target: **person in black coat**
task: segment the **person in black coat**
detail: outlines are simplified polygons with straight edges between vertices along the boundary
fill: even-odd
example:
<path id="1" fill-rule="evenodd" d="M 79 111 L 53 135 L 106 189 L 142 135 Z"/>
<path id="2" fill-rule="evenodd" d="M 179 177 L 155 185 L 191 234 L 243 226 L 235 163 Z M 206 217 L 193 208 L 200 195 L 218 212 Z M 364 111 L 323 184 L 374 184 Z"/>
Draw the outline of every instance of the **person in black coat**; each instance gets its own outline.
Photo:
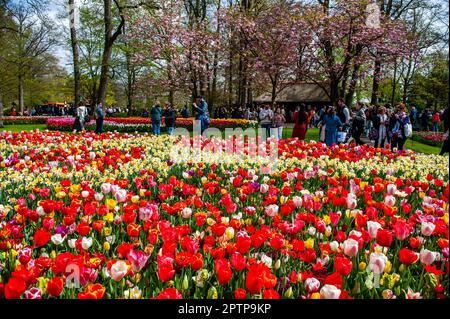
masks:
<path id="1" fill-rule="evenodd" d="M 173 134 L 176 118 L 176 112 L 172 105 L 170 103 L 166 103 L 166 106 L 164 112 L 164 116 L 165 124 L 167 131 L 168 134 L 171 135 Z"/>

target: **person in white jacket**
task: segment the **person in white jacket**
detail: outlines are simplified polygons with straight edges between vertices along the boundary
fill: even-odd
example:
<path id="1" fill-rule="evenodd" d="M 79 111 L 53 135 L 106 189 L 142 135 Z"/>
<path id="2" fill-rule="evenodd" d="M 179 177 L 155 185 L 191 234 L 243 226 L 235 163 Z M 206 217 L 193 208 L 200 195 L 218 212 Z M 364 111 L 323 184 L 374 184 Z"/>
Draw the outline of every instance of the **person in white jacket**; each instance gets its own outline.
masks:
<path id="1" fill-rule="evenodd" d="M 78 118 L 80 123 L 80 127 L 81 131 L 85 130 L 85 123 L 88 112 L 87 107 L 81 103 L 80 104 L 76 111 L 76 115 Z"/>

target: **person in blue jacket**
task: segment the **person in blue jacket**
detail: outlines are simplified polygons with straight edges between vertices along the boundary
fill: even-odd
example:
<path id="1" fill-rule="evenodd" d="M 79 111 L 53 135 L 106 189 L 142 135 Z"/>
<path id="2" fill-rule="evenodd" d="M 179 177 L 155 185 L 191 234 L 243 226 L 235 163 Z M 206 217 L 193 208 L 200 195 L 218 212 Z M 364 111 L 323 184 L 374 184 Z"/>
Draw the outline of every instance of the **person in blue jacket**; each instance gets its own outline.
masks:
<path id="1" fill-rule="evenodd" d="M 343 124 L 340 119 L 336 114 L 336 111 L 334 107 L 330 107 L 324 115 L 322 119 L 321 124 L 323 126 L 325 126 L 325 142 L 327 146 L 332 146 L 333 144 L 337 144 L 337 136 L 338 128 L 339 128 L 343 126 Z"/>
<path id="2" fill-rule="evenodd" d="M 158 135 L 160 135 L 160 131 L 162 115 L 163 111 L 162 109 L 159 101 L 156 101 L 155 105 L 152 108 L 150 113 L 151 115 L 152 124 L 152 128 L 153 134 Z"/>
<path id="3" fill-rule="evenodd" d="M 204 131 L 209 127 L 210 122 L 208 106 L 207 102 L 200 96 L 201 97 L 197 97 L 196 101 L 193 104 L 193 110 L 196 111 L 196 115 L 195 119 L 200 121 L 201 127 L 201 134 L 203 135 Z"/>

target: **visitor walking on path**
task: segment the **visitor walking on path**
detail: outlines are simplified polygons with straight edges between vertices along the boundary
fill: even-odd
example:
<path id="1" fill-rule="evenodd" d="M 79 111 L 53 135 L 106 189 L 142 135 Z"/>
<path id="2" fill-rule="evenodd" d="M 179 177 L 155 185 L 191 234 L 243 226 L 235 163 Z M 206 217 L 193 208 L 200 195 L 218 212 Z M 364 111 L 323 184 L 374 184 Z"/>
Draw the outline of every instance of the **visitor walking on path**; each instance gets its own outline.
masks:
<path id="1" fill-rule="evenodd" d="M 278 140 L 283 138 L 283 128 L 286 122 L 285 116 L 283 115 L 282 110 L 281 108 L 277 108 L 274 115 L 273 125 L 273 129 L 275 140 L 279 141 Z"/>
<path id="2" fill-rule="evenodd" d="M 152 128 L 153 134 L 158 135 L 160 135 L 161 122 L 162 116 L 162 112 L 163 112 L 159 101 L 156 101 L 155 105 L 152 108 L 150 113 L 152 122 Z"/>
<path id="3" fill-rule="evenodd" d="M 361 141 L 361 136 L 364 130 L 366 122 L 366 116 L 365 112 L 366 110 L 363 103 L 361 102 L 357 102 L 356 107 L 356 113 L 353 119 L 352 128 L 352 135 L 357 145 L 362 145 L 364 144 L 362 140 Z"/>
<path id="4" fill-rule="evenodd" d="M 266 138 L 270 136 L 270 131 L 272 127 L 272 122 L 274 115 L 273 111 L 271 109 L 270 104 L 266 104 L 264 108 L 262 108 L 259 114 L 260 124 L 263 129 L 265 129 L 265 136 Z"/>
<path id="5" fill-rule="evenodd" d="M 102 103 L 98 103 L 95 109 L 96 122 L 96 126 L 95 133 L 100 134 L 103 132 L 103 125 L 105 113 L 103 109 Z"/>
<path id="6" fill-rule="evenodd" d="M 308 124 L 307 124 L 309 121 L 308 117 L 308 113 L 306 112 L 306 108 L 304 104 L 301 104 L 297 109 L 293 116 L 294 125 L 292 133 L 292 138 L 296 138 L 296 137 L 301 140 L 304 140 L 308 129 Z"/>
<path id="7" fill-rule="evenodd" d="M 164 113 L 165 126 L 166 126 L 168 136 L 173 134 L 176 118 L 176 112 L 173 107 L 170 103 L 166 103 L 166 105 Z"/>
<path id="8" fill-rule="evenodd" d="M 318 125 L 322 125 L 325 126 L 325 143 L 326 145 L 331 147 L 333 144 L 337 144 L 337 136 L 338 128 L 342 128 L 343 124 L 339 118 L 336 114 L 334 107 L 329 107 L 320 124 Z"/>
<path id="9" fill-rule="evenodd" d="M 404 149 L 404 145 L 407 139 L 408 131 L 407 133 L 405 129 L 408 124 L 411 125 L 410 119 L 406 111 L 405 104 L 401 103 L 396 106 L 396 112 L 394 113 L 390 122 L 393 126 L 391 130 L 391 148 L 393 151 L 395 147 L 396 148 L 401 151 Z"/>
<path id="10" fill-rule="evenodd" d="M 381 147 L 382 148 L 384 147 L 387 137 L 388 116 L 386 115 L 386 111 L 385 107 L 381 106 L 378 110 L 378 114 L 376 114 L 373 118 L 373 127 L 375 144 L 375 148 Z"/>
<path id="11" fill-rule="evenodd" d="M 435 132 L 439 132 L 439 124 L 441 120 L 440 117 L 438 110 L 437 112 L 436 110 L 432 117 L 432 131 Z"/>
<path id="12" fill-rule="evenodd" d="M 200 96 L 201 97 L 197 97 L 196 101 L 193 104 L 193 110 L 196 111 L 196 115 L 195 120 L 200 121 L 200 125 L 201 133 L 202 135 L 209 126 L 210 122 L 210 120 L 208 106 L 207 102 Z"/>

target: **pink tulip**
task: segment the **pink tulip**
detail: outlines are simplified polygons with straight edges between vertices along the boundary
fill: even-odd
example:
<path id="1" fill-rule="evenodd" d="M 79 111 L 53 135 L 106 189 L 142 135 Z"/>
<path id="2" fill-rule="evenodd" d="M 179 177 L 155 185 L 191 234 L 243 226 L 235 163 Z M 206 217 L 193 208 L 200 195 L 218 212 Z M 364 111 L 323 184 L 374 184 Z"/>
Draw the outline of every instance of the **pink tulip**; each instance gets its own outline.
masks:
<path id="1" fill-rule="evenodd" d="M 123 189 L 119 189 L 115 194 L 114 196 L 117 202 L 121 203 L 126 201 L 127 191 Z"/>
<path id="2" fill-rule="evenodd" d="M 324 285 L 320 291 L 320 295 L 322 299 L 339 299 L 340 293 L 341 295 L 341 290 L 336 287 L 336 286 L 326 284 L 328 285 Z"/>
<path id="3" fill-rule="evenodd" d="M 270 205 L 265 208 L 265 214 L 270 217 L 274 217 L 275 216 L 278 214 L 278 209 L 279 209 L 278 205 L 272 204 L 274 205 Z"/>
<path id="4" fill-rule="evenodd" d="M 353 257 L 357 255 L 359 249 L 357 241 L 351 238 L 348 239 L 343 242 L 343 246 L 344 254 L 350 257 Z"/>
<path id="5" fill-rule="evenodd" d="M 24 295 L 26 299 L 42 299 L 42 294 L 41 289 L 37 287 L 34 287 L 30 289 L 25 291 Z"/>
<path id="6" fill-rule="evenodd" d="M 422 249 L 420 252 L 420 262 L 426 265 L 430 265 L 438 258 L 436 258 L 439 253 L 434 252 L 427 249 Z"/>
<path id="7" fill-rule="evenodd" d="M 423 221 L 421 225 L 421 233 L 425 236 L 431 236 L 433 234 L 435 227 L 436 227 L 434 223 L 430 222 Z"/>
<path id="8" fill-rule="evenodd" d="M 116 262 L 111 266 L 110 274 L 112 279 L 116 281 L 119 281 L 127 275 L 129 269 L 127 263 L 124 261 L 120 260 Z"/>
<path id="9" fill-rule="evenodd" d="M 131 249 L 127 256 L 127 259 L 131 262 L 133 271 L 137 272 L 144 268 L 150 256 L 141 251 Z"/>
<path id="10" fill-rule="evenodd" d="M 313 277 L 311 278 L 307 278 L 305 281 L 305 286 L 308 293 L 314 293 L 318 291 L 320 287 L 320 281 L 317 279 Z"/>

